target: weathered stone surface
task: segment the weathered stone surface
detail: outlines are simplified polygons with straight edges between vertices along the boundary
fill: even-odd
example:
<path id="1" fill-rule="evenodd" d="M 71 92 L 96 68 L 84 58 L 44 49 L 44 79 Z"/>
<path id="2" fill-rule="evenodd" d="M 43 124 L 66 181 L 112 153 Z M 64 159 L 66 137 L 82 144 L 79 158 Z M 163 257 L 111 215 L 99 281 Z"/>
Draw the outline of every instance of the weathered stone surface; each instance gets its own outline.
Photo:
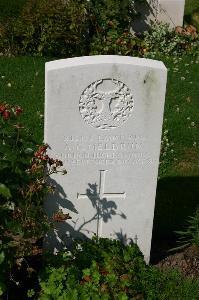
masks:
<path id="1" fill-rule="evenodd" d="M 183 25 L 184 11 L 185 4 L 185 0 L 159 0 L 160 8 L 159 7 L 158 21 L 169 24 L 171 28 L 174 28 L 178 26 L 182 26 Z"/>
<path id="2" fill-rule="evenodd" d="M 163 114 L 166 85 L 166 68 L 162 62 L 138 58 L 115 56 L 91 56 L 54 61 L 46 64 L 46 92 L 45 115 L 45 141 L 51 147 L 50 154 L 62 160 L 68 172 L 66 176 L 56 174 L 51 180 L 57 187 L 57 191 L 54 196 L 49 197 L 46 203 L 46 208 L 50 216 L 58 207 L 65 212 L 70 212 L 72 219 L 64 224 L 59 224 L 55 233 L 49 234 L 49 240 L 52 246 L 58 249 L 70 240 L 70 237 L 90 237 L 94 234 L 104 237 L 119 238 L 126 242 L 131 240 L 137 242 L 147 261 L 149 261 L 158 168 Z"/>
<path id="3" fill-rule="evenodd" d="M 147 3 L 143 3 L 137 4 L 137 9 L 140 13 L 140 18 L 137 19 L 133 22 L 132 27 L 133 31 L 137 32 L 141 32 L 150 28 L 151 24 L 159 22 L 161 22 L 169 25 L 170 28 L 174 28 L 178 26 L 182 26 L 183 24 L 185 1 L 186 0 L 147 0 L 148 4 Z"/>

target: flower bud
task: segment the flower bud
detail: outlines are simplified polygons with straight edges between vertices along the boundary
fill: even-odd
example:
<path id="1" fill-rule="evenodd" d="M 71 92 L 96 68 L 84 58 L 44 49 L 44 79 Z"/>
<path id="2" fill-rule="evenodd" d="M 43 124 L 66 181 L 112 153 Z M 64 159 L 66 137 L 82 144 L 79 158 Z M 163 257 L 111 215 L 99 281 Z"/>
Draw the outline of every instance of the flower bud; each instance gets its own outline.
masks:
<path id="1" fill-rule="evenodd" d="M 1 114 L 5 112 L 4 111 L 6 110 L 6 105 L 4 104 L 0 104 L 0 112 Z"/>
<path id="2" fill-rule="evenodd" d="M 4 120 L 8 120 L 10 117 L 10 112 L 7 110 L 6 109 L 3 113 L 3 118 Z"/>
<path id="3" fill-rule="evenodd" d="M 20 115 L 23 111 L 21 107 L 19 106 L 18 105 L 15 109 L 15 114 L 16 116 Z"/>

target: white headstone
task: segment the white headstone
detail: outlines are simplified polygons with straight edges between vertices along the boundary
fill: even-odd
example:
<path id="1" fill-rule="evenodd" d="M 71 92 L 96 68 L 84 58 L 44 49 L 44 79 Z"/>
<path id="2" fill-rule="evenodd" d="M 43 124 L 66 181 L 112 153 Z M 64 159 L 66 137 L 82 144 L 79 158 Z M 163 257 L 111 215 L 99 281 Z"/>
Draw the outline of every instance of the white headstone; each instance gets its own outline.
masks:
<path id="1" fill-rule="evenodd" d="M 134 20 L 132 27 L 133 31 L 137 32 L 141 32 L 150 28 L 151 24 L 159 22 L 166 24 L 168 24 L 171 29 L 172 29 L 178 26 L 182 26 L 183 24 L 185 1 L 186 0 L 145 0 L 149 3 L 141 3 L 137 4 L 137 9 L 139 13 L 140 11 L 140 17 Z"/>
<path id="2" fill-rule="evenodd" d="M 119 238 L 124 242 L 132 241 L 137 242 L 147 261 L 149 261 L 157 179 L 166 84 L 167 70 L 162 62 L 139 58 L 116 56 L 93 56 L 60 60 L 46 63 L 46 91 L 45 114 L 45 141 L 51 148 L 50 155 L 62 160 L 68 172 L 67 176 L 57 175 L 51 179 L 57 186 L 57 193 L 48 199 L 45 207 L 51 216 L 55 209 L 60 208 L 66 213 L 70 212 L 72 219 L 64 224 L 59 224 L 55 233 L 56 241 L 50 243 L 57 248 L 71 237 L 91 237 L 94 233 L 101 237 Z M 54 239 L 51 235 L 49 239 Z"/>
<path id="3" fill-rule="evenodd" d="M 159 4 L 160 6 L 159 8 L 158 21 L 161 22 L 169 24 L 170 28 L 174 28 L 178 26 L 183 26 L 184 10 L 185 4 L 185 0 L 159 0 Z"/>

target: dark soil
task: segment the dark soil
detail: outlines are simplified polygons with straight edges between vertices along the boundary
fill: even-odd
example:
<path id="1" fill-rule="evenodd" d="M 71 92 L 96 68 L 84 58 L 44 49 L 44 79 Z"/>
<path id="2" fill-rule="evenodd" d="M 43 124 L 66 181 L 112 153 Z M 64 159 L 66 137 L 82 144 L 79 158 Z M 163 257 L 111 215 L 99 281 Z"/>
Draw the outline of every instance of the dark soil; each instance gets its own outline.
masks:
<path id="1" fill-rule="evenodd" d="M 199 248 L 193 245 L 186 248 L 179 252 L 170 255 L 165 258 L 161 259 L 158 263 L 154 263 L 159 269 L 164 270 L 168 268 L 174 268 L 179 269 L 182 273 L 184 275 L 187 277 L 194 278 L 199 278 Z"/>

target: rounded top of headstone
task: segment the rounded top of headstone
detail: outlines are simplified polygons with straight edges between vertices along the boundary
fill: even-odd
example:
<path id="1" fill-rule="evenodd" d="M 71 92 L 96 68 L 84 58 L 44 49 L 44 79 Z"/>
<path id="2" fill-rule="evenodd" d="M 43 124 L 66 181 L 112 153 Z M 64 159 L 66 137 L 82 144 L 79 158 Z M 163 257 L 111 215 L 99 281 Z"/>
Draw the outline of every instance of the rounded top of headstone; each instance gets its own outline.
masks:
<path id="1" fill-rule="evenodd" d="M 82 65 L 103 64 L 125 64 L 134 66 L 147 67 L 157 69 L 161 69 L 166 70 L 166 68 L 163 62 L 155 60 L 143 58 L 133 57 L 128 56 L 110 55 L 98 55 L 94 56 L 87 56 L 71 58 L 57 60 L 45 63 L 46 71 L 48 71 L 71 67 L 77 67 Z"/>

